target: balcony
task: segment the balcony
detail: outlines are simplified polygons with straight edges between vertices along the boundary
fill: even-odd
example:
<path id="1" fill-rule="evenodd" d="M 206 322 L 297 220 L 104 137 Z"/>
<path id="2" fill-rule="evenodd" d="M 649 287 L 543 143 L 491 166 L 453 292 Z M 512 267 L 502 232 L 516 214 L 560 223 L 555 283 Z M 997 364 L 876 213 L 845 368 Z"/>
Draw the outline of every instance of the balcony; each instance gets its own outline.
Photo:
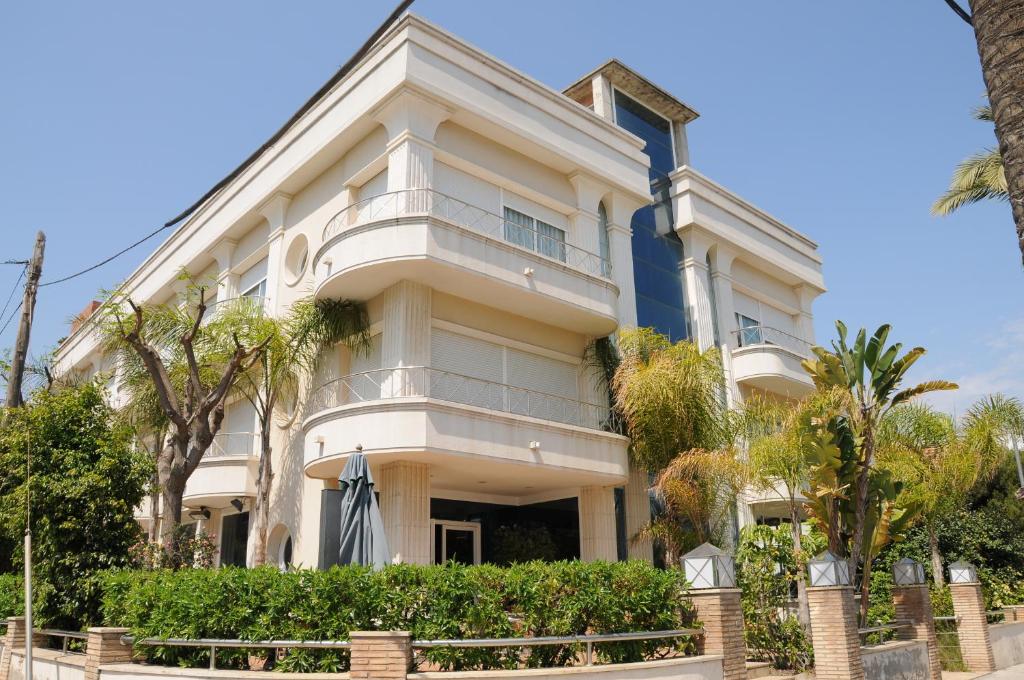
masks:
<path id="1" fill-rule="evenodd" d="M 233 498 L 254 497 L 257 468 L 258 435 L 250 432 L 239 433 L 220 433 L 214 437 L 214 441 L 189 479 L 183 497 L 184 504 L 189 507 L 227 508 Z"/>
<path id="2" fill-rule="evenodd" d="M 610 277 L 609 261 L 554 237 L 511 222 L 501 216 L 432 190 L 418 189 L 383 194 L 352 204 L 329 221 L 324 230 L 323 243 L 313 259 L 317 296 L 367 300 L 402 279 L 415 280 L 450 294 L 589 335 L 605 335 L 616 329 L 618 289 Z"/>
<path id="3" fill-rule="evenodd" d="M 731 353 L 733 377 L 737 383 L 782 396 L 797 398 L 804 396 L 813 389 L 813 383 L 801 365 L 802 361 L 811 356 L 811 343 L 778 329 L 766 326 L 750 326 L 734 332 L 736 346 Z"/>
<path id="4" fill-rule="evenodd" d="M 611 421 L 610 408 L 504 384 L 500 384 L 425 367 L 406 367 L 357 373 L 333 380 L 314 391 L 307 403 L 304 423 L 306 475 L 317 478 L 333 478 L 340 472 L 349 453 L 359 449 L 369 456 L 372 465 L 397 460 L 412 460 L 430 463 L 433 476 L 432 486 L 493 494 L 518 495 L 590 484 L 614 485 L 626 482 L 628 438 L 609 432 Z"/>

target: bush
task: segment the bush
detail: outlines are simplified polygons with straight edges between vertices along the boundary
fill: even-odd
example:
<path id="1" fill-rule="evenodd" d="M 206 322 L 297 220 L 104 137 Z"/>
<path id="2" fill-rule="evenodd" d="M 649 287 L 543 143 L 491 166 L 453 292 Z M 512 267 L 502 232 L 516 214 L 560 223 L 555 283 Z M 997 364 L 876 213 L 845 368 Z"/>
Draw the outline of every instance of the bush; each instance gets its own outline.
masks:
<path id="1" fill-rule="evenodd" d="M 118 571 L 103 576 L 105 624 L 129 627 L 136 636 L 189 638 L 343 640 L 354 630 L 408 630 L 417 639 L 497 638 L 674 629 L 692 623 L 692 609 L 682 604 L 683 577 L 679 571 L 665 571 L 637 561 L 624 563 L 532 562 L 509 567 L 448 565 L 440 566 L 393 565 L 377 571 L 356 567 L 280 572 L 273 568 L 163 571 Z M 513 668 L 518 661 L 520 649 L 433 649 L 425 654 L 430 661 L 448 670 Z M 336 671 L 348 668 L 348 653 L 330 650 L 289 650 L 277 669 L 300 671 Z M 675 644 L 669 640 L 595 645 L 597 657 L 608 662 L 636 661 L 656 656 Z M 569 646 L 535 647 L 525 661 L 531 667 L 575 664 L 579 650 Z M 146 653 L 156 662 L 196 666 L 208 663 L 207 650 L 177 648 L 147 648 Z M 244 667 L 245 649 L 232 655 L 225 650 L 218 654 L 218 665 Z"/>
<path id="2" fill-rule="evenodd" d="M 790 585 L 798 576 L 793 543 L 788 527 L 750 526 L 742 529 L 737 557 L 738 584 L 742 590 L 745 641 L 749 653 L 754 660 L 769 661 L 774 667 L 782 669 L 804 670 L 813 665 L 813 650 L 806 634 L 795 615 L 786 614 L 784 608 L 790 601 Z"/>
<path id="3" fill-rule="evenodd" d="M 24 598 L 23 581 L 21 577 L 13 574 L 0 574 L 0 620 L 13 616 L 21 616 L 24 612 Z"/>

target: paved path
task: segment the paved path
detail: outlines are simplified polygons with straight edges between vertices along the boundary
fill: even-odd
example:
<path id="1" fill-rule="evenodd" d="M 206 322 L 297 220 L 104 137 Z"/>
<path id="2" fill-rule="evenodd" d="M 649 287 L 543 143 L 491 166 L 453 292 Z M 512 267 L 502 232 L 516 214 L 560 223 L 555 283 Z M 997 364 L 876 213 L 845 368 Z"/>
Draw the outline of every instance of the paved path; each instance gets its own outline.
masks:
<path id="1" fill-rule="evenodd" d="M 944 671 L 942 674 L 943 680 L 1024 680 L 1024 664 L 985 674 L 966 672 L 952 672 Z"/>

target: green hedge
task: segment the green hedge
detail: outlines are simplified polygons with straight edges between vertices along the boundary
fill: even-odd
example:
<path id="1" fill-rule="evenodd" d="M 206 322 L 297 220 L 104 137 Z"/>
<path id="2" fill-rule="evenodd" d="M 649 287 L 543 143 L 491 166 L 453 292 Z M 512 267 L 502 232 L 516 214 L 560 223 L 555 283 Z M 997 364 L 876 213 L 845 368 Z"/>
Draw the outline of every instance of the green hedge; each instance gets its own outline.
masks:
<path id="1" fill-rule="evenodd" d="M 0 574 L 0 621 L 9 617 L 22 615 L 24 611 L 24 595 L 23 582 L 21 576 L 13 574 Z"/>
<path id="2" fill-rule="evenodd" d="M 693 623 L 692 611 L 680 595 L 685 585 L 681 572 L 660 570 L 641 561 L 621 563 L 533 562 L 504 568 L 492 566 L 390 566 L 378 571 L 353 567 L 283 572 L 270 568 L 136 572 L 111 572 L 103 577 L 105 624 L 129 627 L 137 637 L 344 640 L 352 630 L 408 630 L 415 639 L 494 638 L 675 629 Z M 427 657 L 445 670 L 515 668 L 520 649 L 437 649 L 428 651 Z M 321 671 L 345 670 L 348 665 L 347 652 L 291 650 L 277 668 L 284 670 Z M 597 657 L 608 662 L 636 661 L 657 656 L 674 642 L 656 641 L 596 645 Z M 176 648 L 150 648 L 148 653 L 155 662 L 197 666 L 208 663 L 207 651 Z M 572 665 L 579 650 L 565 646 L 534 648 L 525 660 L 528 666 Z M 246 652 L 228 653 L 218 652 L 218 666 L 244 668 Z M 675 649 L 692 644 L 684 639 Z"/>

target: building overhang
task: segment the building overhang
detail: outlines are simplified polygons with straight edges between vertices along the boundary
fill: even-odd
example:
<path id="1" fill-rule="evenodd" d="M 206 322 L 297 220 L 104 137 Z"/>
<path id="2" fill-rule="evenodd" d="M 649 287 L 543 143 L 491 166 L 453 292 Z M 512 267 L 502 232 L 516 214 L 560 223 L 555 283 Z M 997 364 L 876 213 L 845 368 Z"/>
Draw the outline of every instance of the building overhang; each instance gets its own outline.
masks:
<path id="1" fill-rule="evenodd" d="M 699 117 L 699 113 L 694 109 L 613 57 L 563 90 L 565 95 L 585 105 L 592 100 L 592 80 L 599 75 L 607 78 L 611 85 L 640 101 L 653 110 L 670 120 L 686 124 Z"/>

